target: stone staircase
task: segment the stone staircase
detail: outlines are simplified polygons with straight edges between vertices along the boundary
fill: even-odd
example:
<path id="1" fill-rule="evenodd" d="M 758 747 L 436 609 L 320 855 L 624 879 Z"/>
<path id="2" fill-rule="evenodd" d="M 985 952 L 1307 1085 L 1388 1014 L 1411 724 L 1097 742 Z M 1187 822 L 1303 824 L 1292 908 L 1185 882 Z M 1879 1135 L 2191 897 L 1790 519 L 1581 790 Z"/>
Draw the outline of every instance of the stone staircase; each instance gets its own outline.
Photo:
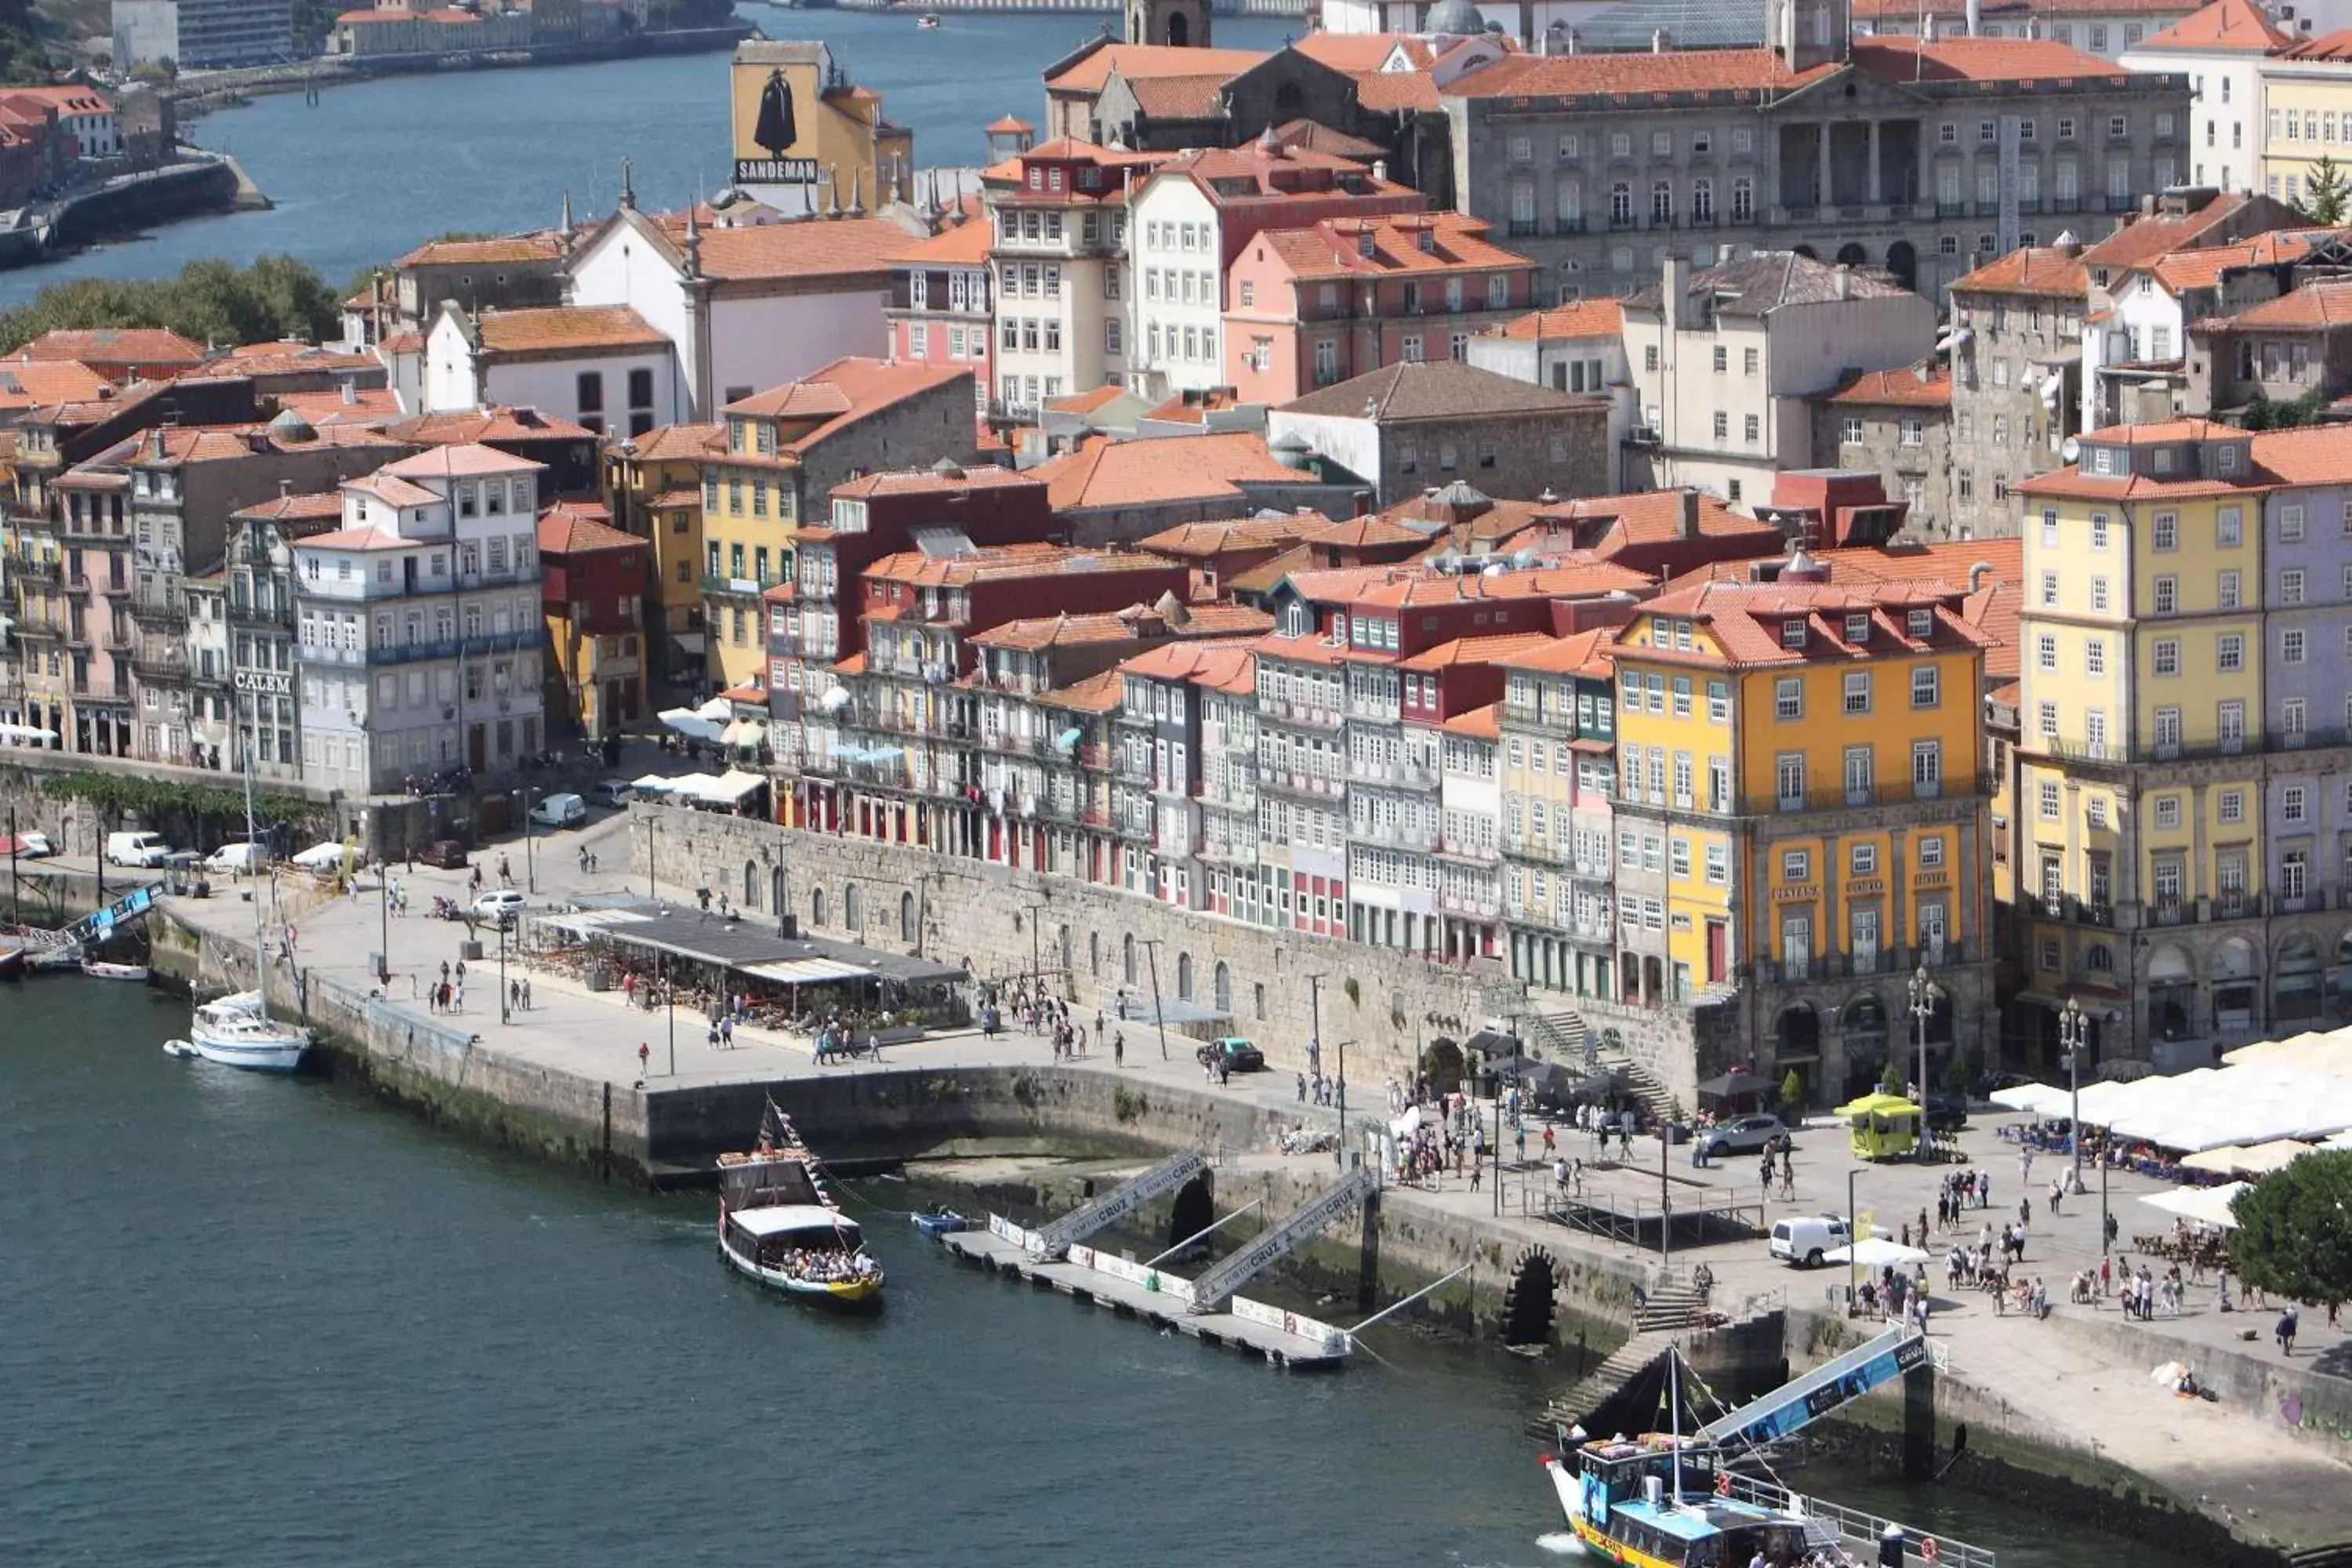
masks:
<path id="1" fill-rule="evenodd" d="M 1649 1288 L 1635 1313 L 1637 1333 L 1682 1331 L 1698 1323 L 1706 1307 L 1704 1294 L 1685 1278 Z"/>
<path id="2" fill-rule="evenodd" d="M 1582 1380 L 1548 1403 L 1541 1415 L 1530 1426 L 1540 1436 L 1550 1436 L 1556 1428 L 1573 1425 L 1608 1401 L 1617 1396 L 1630 1381 L 1664 1355 L 1676 1338 L 1674 1331 L 1644 1329 L 1636 1332 Z"/>
<path id="3" fill-rule="evenodd" d="M 1559 1003 L 1531 1000 L 1531 1011 L 1523 1016 L 1524 1044 L 1545 1060 L 1570 1065 L 1581 1071 L 1591 1031 L 1585 1018 L 1571 1006 Z M 1662 1122 L 1671 1118 L 1674 1107 L 1673 1096 L 1638 1064 L 1622 1054 L 1601 1051 L 1594 1058 L 1601 1066 L 1614 1070 L 1622 1079 L 1633 1099 L 1654 1118 Z"/>

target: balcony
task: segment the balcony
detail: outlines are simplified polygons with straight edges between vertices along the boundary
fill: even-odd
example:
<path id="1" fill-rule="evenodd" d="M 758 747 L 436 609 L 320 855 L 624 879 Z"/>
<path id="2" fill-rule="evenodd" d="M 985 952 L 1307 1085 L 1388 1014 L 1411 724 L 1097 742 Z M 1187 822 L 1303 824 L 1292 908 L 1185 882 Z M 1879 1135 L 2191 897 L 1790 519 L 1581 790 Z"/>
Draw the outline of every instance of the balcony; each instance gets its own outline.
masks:
<path id="1" fill-rule="evenodd" d="M 227 603 L 226 616 L 231 626 L 243 626 L 281 627 L 290 624 L 291 618 L 289 607 L 268 602 L 246 603 L 232 599 Z"/>
<path id="2" fill-rule="evenodd" d="M 1337 800 L 1345 796 L 1345 781 L 1336 776 L 1315 773 L 1289 768 L 1275 768 L 1263 771 L 1260 787 L 1278 793 L 1326 800 Z"/>
<path id="3" fill-rule="evenodd" d="M 1899 805 L 1931 800 L 1991 794 L 1997 782 L 1990 773 L 1967 774 L 1916 783 L 1909 779 L 1881 782 L 1864 787 L 1832 786 L 1770 797 L 1768 805 L 1751 800 L 1747 804 L 1743 815 L 1784 815 Z"/>
<path id="4" fill-rule="evenodd" d="M 1500 858 L 1500 847 L 1496 843 L 1449 839 L 1441 837 L 1433 847 L 1433 853 L 1443 858 L 1459 860 L 1479 865 L 1497 863 Z"/>
<path id="5" fill-rule="evenodd" d="M 298 661 L 313 664 L 359 667 L 367 661 L 367 651 L 361 648 L 333 647 L 318 645 L 301 644 L 295 648 Z"/>
<path id="6" fill-rule="evenodd" d="M 2116 912 L 2111 901 L 2106 900 L 2084 900 L 2069 894 L 2056 897 L 2045 897 L 2034 900 L 2044 918 L 2113 929 L 2116 923 Z"/>
<path id="7" fill-rule="evenodd" d="M 1491 893 L 1470 895 L 1453 889 L 1441 888 L 1436 896 L 1436 904 L 1441 910 L 1479 919 L 1497 919 L 1501 911 L 1499 900 Z"/>
<path id="8" fill-rule="evenodd" d="M 185 679 L 190 673 L 187 651 L 184 645 L 142 637 L 132 652 L 131 662 L 133 669 L 142 679 L 169 680 Z"/>
<path id="9" fill-rule="evenodd" d="M 1336 708 L 1308 703 L 1290 699 L 1262 700 L 1262 716 L 1301 726 L 1336 730 L 1343 724 L 1343 712 Z"/>
<path id="10" fill-rule="evenodd" d="M 16 576 L 26 581 L 56 584 L 60 579 L 62 566 L 60 559 L 55 556 L 16 556 L 9 559 L 7 565 Z"/>
<path id="11" fill-rule="evenodd" d="M 154 595 L 135 595 L 131 605 L 131 613 L 134 619 L 146 626 L 184 629 L 188 624 L 188 616 L 184 604 L 173 603 Z"/>

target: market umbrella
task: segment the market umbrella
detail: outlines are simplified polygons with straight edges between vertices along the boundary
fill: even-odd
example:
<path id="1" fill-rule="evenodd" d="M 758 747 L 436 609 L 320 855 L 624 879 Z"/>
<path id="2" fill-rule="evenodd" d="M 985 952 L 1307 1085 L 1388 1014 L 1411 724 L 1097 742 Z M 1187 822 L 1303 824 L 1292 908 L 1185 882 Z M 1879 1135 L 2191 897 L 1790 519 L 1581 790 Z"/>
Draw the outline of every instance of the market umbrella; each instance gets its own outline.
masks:
<path id="1" fill-rule="evenodd" d="M 1834 1264 L 1848 1264 L 1864 1268 L 1906 1267 L 1927 1261 L 1930 1254 L 1921 1249 L 1882 1237 L 1872 1237 L 1823 1254 L 1823 1261 Z"/>
<path id="2" fill-rule="evenodd" d="M 2225 1228 L 2235 1228 L 2237 1222 L 2231 1206 L 2237 1196 L 2252 1188 L 2252 1184 L 2240 1182 L 2210 1188 L 2178 1188 L 2158 1194 L 2140 1196 L 2139 1201 L 2177 1215 Z"/>
<path id="3" fill-rule="evenodd" d="M 658 714 L 659 721 L 673 731 L 697 740 L 717 742 L 721 734 L 720 726 L 690 709 L 675 708 L 663 710 Z"/>
<path id="4" fill-rule="evenodd" d="M 1754 1074 L 1733 1070 L 1697 1083 L 1696 1091 L 1700 1098 L 1725 1100 L 1748 1099 L 1764 1093 L 1773 1089 L 1770 1081 Z"/>

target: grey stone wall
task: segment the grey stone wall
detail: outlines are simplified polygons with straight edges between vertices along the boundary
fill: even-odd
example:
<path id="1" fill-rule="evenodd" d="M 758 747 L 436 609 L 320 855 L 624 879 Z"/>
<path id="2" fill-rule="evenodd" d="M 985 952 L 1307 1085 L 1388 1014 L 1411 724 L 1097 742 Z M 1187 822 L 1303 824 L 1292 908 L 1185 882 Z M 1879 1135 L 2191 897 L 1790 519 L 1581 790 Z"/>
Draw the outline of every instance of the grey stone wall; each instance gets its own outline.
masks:
<path id="1" fill-rule="evenodd" d="M 1607 401 L 1594 397 L 1582 406 L 1553 413 L 1464 418 L 1454 421 L 1420 420 L 1381 427 L 1380 502 L 1386 507 L 1420 495 L 1427 487 L 1462 479 L 1496 499 L 1532 500 L 1548 489 L 1563 498 L 1603 494 L 1611 488 Z M 1402 468 L 1403 447 L 1414 448 L 1415 468 L 1409 474 Z M 1443 468 L 1441 453 L 1449 445 L 1455 450 L 1455 467 Z M 1484 466 L 1483 447 L 1493 447 L 1493 467 Z M 1555 442 L 1565 444 L 1560 458 L 1555 461 Z M 1433 354 L 1443 351 L 1443 341 L 1430 344 Z"/>

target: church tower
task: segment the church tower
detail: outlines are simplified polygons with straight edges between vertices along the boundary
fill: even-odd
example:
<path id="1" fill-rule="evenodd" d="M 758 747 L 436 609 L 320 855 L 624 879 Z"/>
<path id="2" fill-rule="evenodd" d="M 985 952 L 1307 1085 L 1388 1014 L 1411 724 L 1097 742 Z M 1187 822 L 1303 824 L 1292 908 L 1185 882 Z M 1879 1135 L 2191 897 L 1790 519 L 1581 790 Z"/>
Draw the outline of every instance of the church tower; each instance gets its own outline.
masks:
<path id="1" fill-rule="evenodd" d="M 1211 14 L 1208 0 L 1126 0 L 1126 43 L 1203 47 L 1211 45 Z"/>

